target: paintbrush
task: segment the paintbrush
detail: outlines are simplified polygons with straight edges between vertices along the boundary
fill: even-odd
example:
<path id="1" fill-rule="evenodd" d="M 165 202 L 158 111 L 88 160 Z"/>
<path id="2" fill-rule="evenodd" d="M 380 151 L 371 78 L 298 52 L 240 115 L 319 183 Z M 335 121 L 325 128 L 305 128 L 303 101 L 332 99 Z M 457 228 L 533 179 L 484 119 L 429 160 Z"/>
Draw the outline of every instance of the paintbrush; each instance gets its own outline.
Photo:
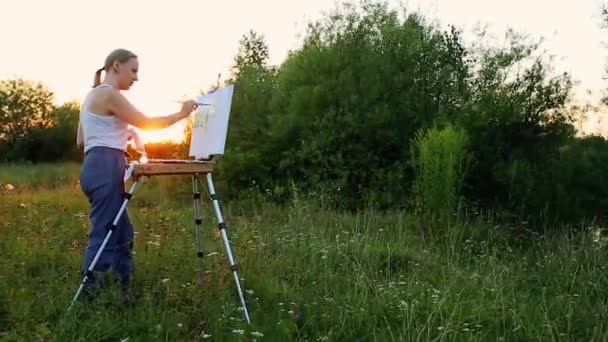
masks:
<path id="1" fill-rule="evenodd" d="M 197 106 L 211 106 L 214 105 L 210 103 L 196 102 Z M 173 101 L 181 104 L 182 104 L 186 101 Z"/>

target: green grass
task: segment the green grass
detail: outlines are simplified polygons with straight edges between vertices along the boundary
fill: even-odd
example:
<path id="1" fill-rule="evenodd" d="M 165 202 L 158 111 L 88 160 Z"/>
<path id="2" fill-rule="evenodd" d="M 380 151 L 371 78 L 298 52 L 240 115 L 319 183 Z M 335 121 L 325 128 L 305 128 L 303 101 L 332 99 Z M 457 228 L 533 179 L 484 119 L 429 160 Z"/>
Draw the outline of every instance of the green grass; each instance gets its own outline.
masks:
<path id="1" fill-rule="evenodd" d="M 127 309 L 119 304 L 117 287 L 109 286 L 94 303 L 80 303 L 70 312 L 65 311 L 81 280 L 79 270 L 88 227 L 88 205 L 78 186 L 78 165 L 5 166 L 0 169 L 0 183 L 12 183 L 16 190 L 0 192 L 0 340 L 111 341 L 202 340 L 225 341 L 257 340 L 276 341 L 521 341 L 538 340 L 561 341 L 600 341 L 608 339 L 607 250 L 589 237 L 568 238 L 556 236 L 516 245 L 506 239 L 505 228 L 479 219 L 442 229 L 450 234 L 442 240 L 426 240 L 421 234 L 420 220 L 406 212 L 380 212 L 369 210 L 356 213 L 334 212 L 297 198 L 288 206 L 278 206 L 257 198 L 221 202 L 233 251 L 239 267 L 253 324 L 248 326 L 244 320 L 209 201 L 204 201 L 204 259 L 197 259 L 189 180 L 166 177 L 151 178 L 138 188 L 128 208 L 136 229 L 134 291 L 141 299 L 139 306 Z"/>

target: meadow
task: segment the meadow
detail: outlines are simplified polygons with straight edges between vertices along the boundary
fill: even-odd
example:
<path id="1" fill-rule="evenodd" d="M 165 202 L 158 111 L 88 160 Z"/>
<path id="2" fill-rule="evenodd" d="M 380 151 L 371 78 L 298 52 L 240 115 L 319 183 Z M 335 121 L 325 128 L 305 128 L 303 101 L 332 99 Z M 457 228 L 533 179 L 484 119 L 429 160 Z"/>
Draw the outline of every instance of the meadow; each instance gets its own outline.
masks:
<path id="1" fill-rule="evenodd" d="M 134 291 L 140 301 L 134 308 L 120 304 L 118 287 L 110 282 L 93 302 L 79 301 L 69 313 L 66 309 L 80 282 L 79 270 L 88 227 L 88 204 L 78 185 L 79 163 L 25 165 L 3 165 L 0 169 L 0 256 L 0 341 L 176 341 L 185 340 L 238 341 L 553 341 L 600 341 L 608 339 L 606 249 L 601 239 L 586 230 L 575 236 L 527 236 L 524 242 L 509 238 L 509 227 L 494 224 L 484 215 L 471 215 L 472 219 L 441 228 L 442 236 L 425 234 L 428 230 L 414 214 L 402 210 L 341 212 L 330 210 L 312 198 L 296 194 L 288 204 L 275 204 L 261 195 L 245 194 L 240 198 L 221 201 L 233 252 L 239 269 L 252 322 L 249 326 L 244 320 L 210 203 L 204 195 L 203 212 L 204 257 L 197 259 L 189 178 L 157 177 L 144 180 L 127 207 L 136 229 Z"/>

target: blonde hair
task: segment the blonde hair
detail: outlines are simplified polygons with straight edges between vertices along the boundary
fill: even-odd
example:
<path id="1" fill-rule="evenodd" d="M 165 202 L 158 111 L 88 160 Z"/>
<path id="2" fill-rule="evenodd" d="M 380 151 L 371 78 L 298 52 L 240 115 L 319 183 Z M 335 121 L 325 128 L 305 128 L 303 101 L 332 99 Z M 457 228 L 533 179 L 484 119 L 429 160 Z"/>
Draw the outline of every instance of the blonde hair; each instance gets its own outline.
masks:
<path id="1" fill-rule="evenodd" d="M 99 69 L 95 72 L 93 88 L 101 84 L 101 75 L 102 71 L 109 71 L 115 61 L 119 61 L 117 62 L 122 63 L 128 62 L 127 61 L 132 58 L 137 58 L 137 55 L 130 51 L 125 49 L 116 49 L 107 56 L 103 67 Z"/>

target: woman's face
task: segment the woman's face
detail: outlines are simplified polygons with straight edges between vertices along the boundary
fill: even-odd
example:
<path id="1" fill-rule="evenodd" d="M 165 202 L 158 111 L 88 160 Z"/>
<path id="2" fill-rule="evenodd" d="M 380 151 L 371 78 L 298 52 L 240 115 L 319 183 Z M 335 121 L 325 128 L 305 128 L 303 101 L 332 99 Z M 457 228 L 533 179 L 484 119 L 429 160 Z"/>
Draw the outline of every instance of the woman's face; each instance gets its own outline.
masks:
<path id="1" fill-rule="evenodd" d="M 120 90 L 128 90 L 138 79 L 138 66 L 139 66 L 137 58 L 130 58 L 127 62 L 121 63 L 115 62 L 118 83 Z"/>

